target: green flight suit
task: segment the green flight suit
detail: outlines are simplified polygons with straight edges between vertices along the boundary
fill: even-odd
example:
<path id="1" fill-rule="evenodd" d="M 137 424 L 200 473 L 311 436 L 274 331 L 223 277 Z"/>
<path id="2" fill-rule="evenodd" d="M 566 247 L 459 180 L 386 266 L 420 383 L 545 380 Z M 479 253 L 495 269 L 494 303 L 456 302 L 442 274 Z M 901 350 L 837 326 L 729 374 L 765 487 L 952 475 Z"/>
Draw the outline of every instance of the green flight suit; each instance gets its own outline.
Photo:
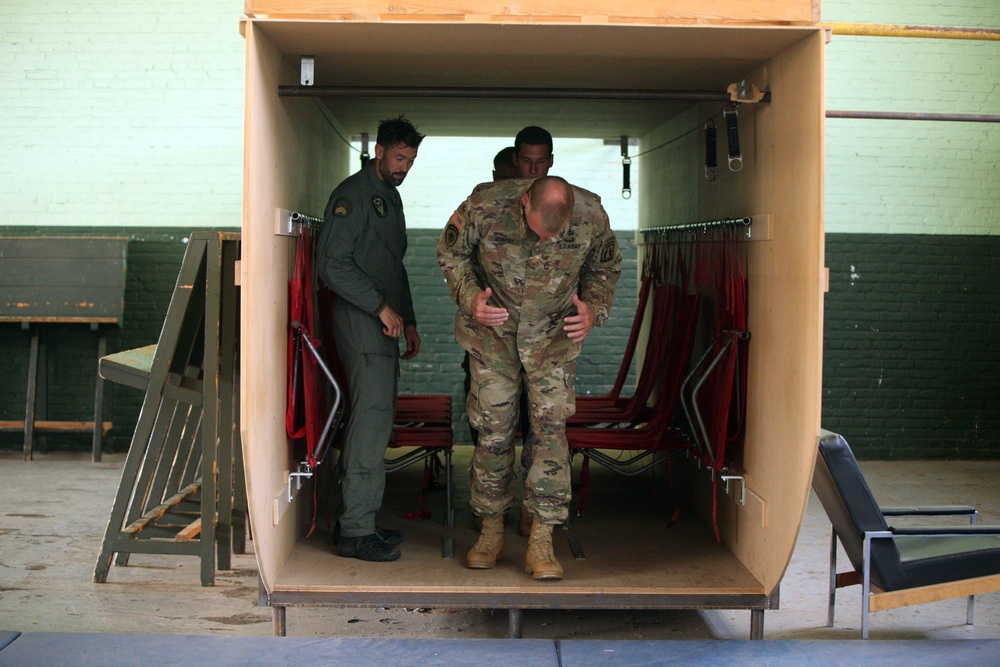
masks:
<path id="1" fill-rule="evenodd" d="M 316 252 L 318 273 L 336 295 L 332 309 L 332 340 L 347 374 L 349 405 L 340 464 L 343 510 L 339 519 L 342 536 L 359 537 L 375 532 L 375 516 L 381 506 L 385 483 L 384 455 L 390 439 L 395 416 L 399 362 L 399 342 L 384 334 L 378 315 L 387 304 L 402 317 L 405 325 L 416 325 L 407 273 L 403 263 L 407 242 L 402 202 L 396 188 L 378 178 L 373 161 L 343 181 L 332 193 L 326 208 L 324 224 Z"/>

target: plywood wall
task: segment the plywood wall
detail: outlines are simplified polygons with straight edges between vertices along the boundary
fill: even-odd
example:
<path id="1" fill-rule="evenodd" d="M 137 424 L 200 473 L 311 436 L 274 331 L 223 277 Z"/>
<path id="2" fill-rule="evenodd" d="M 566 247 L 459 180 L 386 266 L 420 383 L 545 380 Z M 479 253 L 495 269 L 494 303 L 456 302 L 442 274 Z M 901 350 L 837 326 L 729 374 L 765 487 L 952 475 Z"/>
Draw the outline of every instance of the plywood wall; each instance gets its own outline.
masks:
<path id="1" fill-rule="evenodd" d="M 275 220 L 278 208 L 321 217 L 330 189 L 348 174 L 347 150 L 312 99 L 282 99 L 277 96 L 279 76 L 297 76 L 264 35 L 249 22 L 244 26 L 247 40 L 244 203 L 242 259 L 242 360 L 241 393 L 242 437 L 245 454 L 250 517 L 260 574 L 268 591 L 297 538 L 302 515 L 309 509 L 309 492 L 300 494 L 277 526 L 273 523 L 274 501 L 286 487 L 286 472 L 295 468 L 284 426 L 286 387 L 286 344 L 288 332 L 288 285 L 294 250 L 294 238 L 275 234 Z"/>
<path id="2" fill-rule="evenodd" d="M 744 168 L 735 174 L 726 167 L 725 123 L 718 119 L 719 178 L 711 183 L 703 177 L 704 151 L 701 122 L 720 111 L 720 104 L 705 104 L 642 138 L 641 151 L 655 147 L 676 136 L 681 138 L 649 156 L 641 165 L 643 201 L 640 210 L 640 228 L 763 214 L 770 215 L 771 240 L 748 243 L 750 355 L 747 431 L 743 469 L 731 471 L 746 476 L 748 495 L 746 506 L 736 504 L 737 485 L 729 496 L 719 493 L 719 523 L 723 540 L 769 591 L 777 586 L 791 556 L 808 497 L 821 411 L 823 271 L 823 34 L 819 31 L 747 75 L 747 80 L 772 93 L 771 104 L 740 106 L 739 126 Z M 710 478 L 702 469 L 702 499 L 710 504 Z"/>

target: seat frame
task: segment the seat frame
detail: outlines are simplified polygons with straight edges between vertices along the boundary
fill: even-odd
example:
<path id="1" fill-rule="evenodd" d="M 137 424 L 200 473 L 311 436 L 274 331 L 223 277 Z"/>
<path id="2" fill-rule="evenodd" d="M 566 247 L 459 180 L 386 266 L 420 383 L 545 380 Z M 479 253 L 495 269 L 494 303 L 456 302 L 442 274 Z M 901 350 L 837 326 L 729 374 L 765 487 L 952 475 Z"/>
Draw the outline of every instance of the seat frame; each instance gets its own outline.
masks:
<path id="1" fill-rule="evenodd" d="M 878 542 L 909 535 L 941 539 L 967 537 L 971 535 L 1000 535 L 1000 526 L 978 525 L 978 512 L 975 507 L 964 505 L 945 505 L 930 507 L 877 507 L 883 517 L 951 517 L 968 518 L 970 526 L 910 526 L 894 527 L 886 525 L 884 530 L 861 530 L 862 568 L 837 573 L 838 540 L 849 555 L 849 547 L 834 525 L 831 530 L 827 628 L 834 626 L 836 589 L 858 584 L 862 585 L 861 608 L 862 639 L 869 639 L 869 614 L 878 611 L 967 596 L 967 625 L 973 625 L 975 595 L 1000 591 L 1000 574 L 996 574 L 927 585 L 885 590 L 873 581 L 874 562 L 873 553 Z M 823 491 L 816 482 L 823 470 L 833 478 L 819 449 L 813 486 L 829 517 L 834 514 L 827 506 Z M 840 440 L 850 454 L 850 448 L 840 435 L 825 431 L 820 435 L 820 448 L 829 439 Z M 863 489 L 855 489 L 857 493 L 867 492 L 873 505 L 874 500 L 862 476 Z M 841 502 L 848 513 L 842 490 L 838 487 L 837 492 L 841 497 L 831 502 Z"/>

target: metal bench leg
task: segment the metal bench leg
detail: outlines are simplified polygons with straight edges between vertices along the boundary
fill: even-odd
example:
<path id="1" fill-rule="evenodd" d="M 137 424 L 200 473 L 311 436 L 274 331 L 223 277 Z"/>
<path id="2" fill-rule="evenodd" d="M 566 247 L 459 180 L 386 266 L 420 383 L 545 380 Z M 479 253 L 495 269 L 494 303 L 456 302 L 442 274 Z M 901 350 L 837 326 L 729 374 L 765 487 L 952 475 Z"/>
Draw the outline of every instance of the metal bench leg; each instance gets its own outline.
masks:
<path id="1" fill-rule="evenodd" d="M 28 373 L 24 433 L 24 460 L 29 461 L 34 457 L 32 452 L 34 433 L 35 410 L 39 348 L 38 332 L 35 328 L 31 333 Z"/>
<path id="2" fill-rule="evenodd" d="M 829 575 L 828 608 L 828 613 L 827 626 L 832 628 L 834 624 L 837 576 L 836 566 L 837 550 L 837 535 L 835 530 L 831 528 L 830 564 Z"/>
<path id="3" fill-rule="evenodd" d="M 282 606 L 274 606 L 272 609 L 272 622 L 273 636 L 286 636 L 287 629 L 286 622 L 286 607 Z"/>
<path id="4" fill-rule="evenodd" d="M 751 609 L 751 617 L 750 640 L 763 640 L 764 613 L 764 609 Z"/>
<path id="5" fill-rule="evenodd" d="M 94 414 L 93 449 L 92 458 L 93 462 L 101 462 L 103 442 L 104 385 L 103 379 L 98 371 L 96 375 L 95 400 Z M 106 355 L 107 345 L 107 338 L 103 331 L 99 334 L 98 349 L 98 367 L 101 359 Z"/>
<path id="6" fill-rule="evenodd" d="M 521 639 L 523 634 L 522 613 L 522 609 L 509 609 L 509 638 L 514 639 Z"/>
<path id="7" fill-rule="evenodd" d="M 446 524 L 449 528 L 454 525 L 454 512 L 452 504 L 452 449 L 448 447 L 445 451 L 445 466 L 446 488 Z"/>

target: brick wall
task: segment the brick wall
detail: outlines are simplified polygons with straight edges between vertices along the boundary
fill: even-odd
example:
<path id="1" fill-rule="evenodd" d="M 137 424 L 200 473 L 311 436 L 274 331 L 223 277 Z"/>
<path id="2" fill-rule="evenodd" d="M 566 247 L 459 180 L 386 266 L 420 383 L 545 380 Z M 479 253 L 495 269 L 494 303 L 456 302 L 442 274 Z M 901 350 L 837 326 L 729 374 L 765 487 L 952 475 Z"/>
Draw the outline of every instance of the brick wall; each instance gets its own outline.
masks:
<path id="1" fill-rule="evenodd" d="M 826 229 L 827 233 L 974 234 L 1000 234 L 1000 171 L 995 167 L 1000 153 L 1000 133 L 994 123 L 829 119 L 826 124 Z M 826 50 L 826 109 L 971 114 L 995 114 L 1000 97 L 996 71 L 1000 56 L 1000 41 L 863 37 L 834 35 Z M 827 0 L 822 7 L 824 21 L 891 23 L 994 28 L 999 26 L 996 0 L 963 0 L 959 2 Z"/>
<path id="2" fill-rule="evenodd" d="M 0 125 L 5 135 L 0 150 L 0 224 L 209 228 L 221 224 L 239 224 L 242 201 L 243 78 L 245 44 L 237 27 L 243 4 L 236 0 L 34 0 L 2 3 L 0 17 Z"/>
<path id="3" fill-rule="evenodd" d="M 827 239 L 827 264 L 830 270 L 830 291 L 826 299 L 823 404 L 823 427 L 843 433 L 861 457 L 880 459 L 995 458 L 1000 454 L 1000 353 L 995 336 L 1000 329 L 1000 285 L 994 275 L 1000 259 L 1000 236 L 887 235 L 881 234 L 828 234 Z"/>

